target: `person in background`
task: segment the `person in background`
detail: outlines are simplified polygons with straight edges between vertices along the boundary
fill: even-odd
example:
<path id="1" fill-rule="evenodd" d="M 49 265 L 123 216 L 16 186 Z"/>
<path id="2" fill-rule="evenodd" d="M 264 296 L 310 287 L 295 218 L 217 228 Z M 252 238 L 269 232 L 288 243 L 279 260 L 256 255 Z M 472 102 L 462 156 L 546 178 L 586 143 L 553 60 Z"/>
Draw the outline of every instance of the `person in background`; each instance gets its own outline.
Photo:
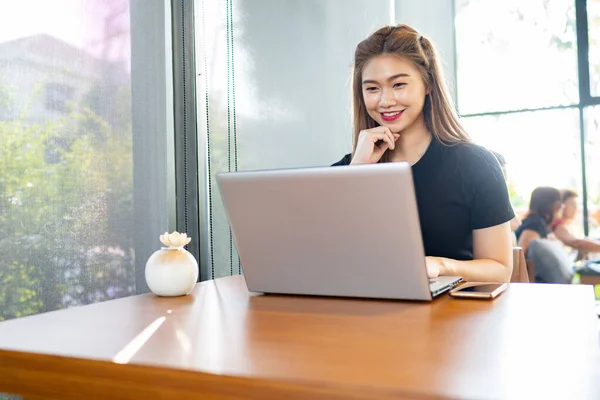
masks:
<path id="1" fill-rule="evenodd" d="M 504 179 L 508 185 L 508 177 L 506 167 L 506 161 L 504 157 L 499 153 L 495 151 L 491 151 L 495 156 L 499 163 L 503 173 Z M 514 233 L 519 226 L 520 226 L 522 222 L 520 218 L 515 214 L 515 216 L 510 222 L 511 230 L 513 233 L 513 245 L 516 245 L 516 237 Z"/>
<path id="2" fill-rule="evenodd" d="M 600 252 L 600 242 L 598 242 L 584 238 L 579 238 L 575 236 L 569 231 L 568 226 L 575 219 L 577 212 L 577 193 L 572 190 L 563 190 L 561 194 L 563 205 L 562 211 L 558 218 L 552 223 L 552 230 L 556 238 L 562 242 L 563 244 L 579 251 L 580 256 L 585 256 L 586 253 L 595 253 Z"/>
<path id="3" fill-rule="evenodd" d="M 552 187 L 537 187 L 532 192 L 529 205 L 529 210 L 527 215 L 515 232 L 518 246 L 521 246 L 526 255 L 531 240 L 538 239 L 546 239 L 551 231 L 552 222 L 557 218 L 562 206 L 562 198 L 559 190 Z"/>
<path id="4" fill-rule="evenodd" d="M 345 156 L 333 166 L 348 166 L 386 162 L 406 162 L 411 164 L 429 278 L 440 275 L 462 276 L 465 281 L 509 282 L 512 272 L 512 256 L 510 222 L 514 216 L 500 166 L 492 153 L 480 146 L 473 144 L 461 124 L 451 101 L 436 50 L 430 40 L 407 25 L 385 26 L 358 44 L 355 53 L 352 89 L 354 112 L 353 152 Z M 370 213 L 374 224 L 391 213 L 400 212 L 394 204 L 374 204 L 365 204 L 365 212 Z M 395 237 L 381 237 L 389 246 L 389 251 L 395 251 Z M 361 227 L 356 227 L 356 234 L 360 233 Z"/>

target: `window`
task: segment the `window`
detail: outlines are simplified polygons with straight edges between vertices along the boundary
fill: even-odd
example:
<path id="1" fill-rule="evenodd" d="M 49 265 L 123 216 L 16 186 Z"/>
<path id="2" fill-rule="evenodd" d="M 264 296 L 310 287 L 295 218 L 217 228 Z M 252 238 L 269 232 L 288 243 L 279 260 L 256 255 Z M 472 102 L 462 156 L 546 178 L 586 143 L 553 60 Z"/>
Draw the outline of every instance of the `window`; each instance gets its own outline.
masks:
<path id="1" fill-rule="evenodd" d="M 72 99 L 73 93 L 73 89 L 70 85 L 55 83 L 49 83 L 46 87 L 46 109 L 53 111 L 58 111 L 64 113 L 68 112 L 68 102 Z"/>
<path id="2" fill-rule="evenodd" d="M 575 15 L 574 0 L 530 0 L 526 1 L 516 0 L 491 1 L 487 0 L 457 0 L 456 5 L 456 20 L 457 72 L 459 109 L 462 114 L 473 114 L 524 109 L 533 109 L 578 103 L 579 97 L 578 90 Z"/>
<path id="3" fill-rule="evenodd" d="M 590 83 L 590 88 L 592 96 L 600 96 L 600 0 L 588 0 L 587 3 L 588 25 L 589 35 L 589 44 L 588 48 Z"/>
<path id="4" fill-rule="evenodd" d="M 559 189 L 574 189 L 580 194 L 581 212 L 575 223 L 575 232 L 583 234 L 592 233 L 598 235 L 599 179 L 596 159 L 598 150 L 597 138 L 599 115 L 594 105 L 600 104 L 600 98 L 595 97 L 600 83 L 600 56 L 596 44 L 600 34 L 600 1 L 558 0 L 504 1 L 460 0 L 455 3 L 458 95 L 459 110 L 464 124 L 476 142 L 501 153 L 508 162 L 510 196 L 516 212 L 525 212 L 533 189 L 538 186 L 553 186 Z M 583 29 L 583 21 L 587 22 L 588 32 Z"/>
<path id="5" fill-rule="evenodd" d="M 127 1 L 93 5 L 82 1 L 49 4 L 43 1 L 30 0 L 17 3 L 9 2 L 0 6 L 0 14 L 9 19 L 0 35 L 0 48 L 4 61 L 0 66 L 0 76 L 14 87 L 10 106 L 19 109 L 13 120 L 0 123 L 0 229 L 3 233 L 0 242 L 0 280 L 3 284 L 0 296 L 0 320 L 8 319 L 127 295 L 135 292 L 133 234 L 132 230 L 133 207 L 131 105 L 130 90 L 129 8 Z M 102 104 L 89 100 L 95 87 L 105 88 L 107 97 L 119 99 L 119 108 L 110 113 L 103 113 Z M 92 121 L 99 126 L 95 131 L 82 130 L 77 127 Z M 32 18 L 31 9 L 35 9 L 42 19 Z M 47 82 L 58 75 L 63 82 Z M 68 107 L 69 101 L 78 107 Z"/>
<path id="6" fill-rule="evenodd" d="M 587 131 L 585 140 L 587 179 L 587 196 L 589 211 L 589 236 L 600 241 L 600 107 L 596 106 L 586 109 Z"/>
<path id="7" fill-rule="evenodd" d="M 24 0 L 19 2 L 1 2 L 0 7 L 0 109 L 7 113 L 0 123 L 0 291 L 0 321 L 53 310 L 116 298 L 144 291 L 143 266 L 150 253 L 159 247 L 158 235 L 170 228 L 167 203 L 166 138 L 173 134 L 166 123 L 169 110 L 165 102 L 168 92 L 166 51 L 165 4 L 113 0 L 108 2 Z M 135 57 L 131 49 L 134 41 L 137 49 Z"/>
<path id="8" fill-rule="evenodd" d="M 10 105 L 12 101 L 11 97 L 11 92 L 10 88 L 4 80 L 0 76 L 0 120 L 6 120 L 10 119 Z"/>

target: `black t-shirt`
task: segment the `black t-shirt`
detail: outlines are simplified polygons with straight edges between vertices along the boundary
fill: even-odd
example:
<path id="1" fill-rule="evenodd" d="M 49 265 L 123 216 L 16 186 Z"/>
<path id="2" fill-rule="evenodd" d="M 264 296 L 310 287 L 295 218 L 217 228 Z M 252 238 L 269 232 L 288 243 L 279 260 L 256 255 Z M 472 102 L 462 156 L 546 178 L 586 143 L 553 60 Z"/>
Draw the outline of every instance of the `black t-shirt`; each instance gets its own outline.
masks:
<path id="1" fill-rule="evenodd" d="M 547 223 L 545 219 L 541 216 L 536 214 L 532 214 L 523 220 L 521 225 L 515 230 L 515 233 L 517 240 L 521 237 L 520 236 L 524 230 L 531 230 L 537 232 L 541 238 L 547 238 L 548 230 Z"/>
<path id="2" fill-rule="evenodd" d="M 440 143 L 434 138 L 422 158 L 412 166 L 412 171 L 424 247 L 426 255 L 444 257 L 460 260 L 473 260 L 473 230 L 495 226 L 511 220 L 514 216 L 502 170 L 495 156 L 483 147 L 469 143 L 447 146 Z M 350 165 L 351 159 L 349 154 L 332 166 Z"/>

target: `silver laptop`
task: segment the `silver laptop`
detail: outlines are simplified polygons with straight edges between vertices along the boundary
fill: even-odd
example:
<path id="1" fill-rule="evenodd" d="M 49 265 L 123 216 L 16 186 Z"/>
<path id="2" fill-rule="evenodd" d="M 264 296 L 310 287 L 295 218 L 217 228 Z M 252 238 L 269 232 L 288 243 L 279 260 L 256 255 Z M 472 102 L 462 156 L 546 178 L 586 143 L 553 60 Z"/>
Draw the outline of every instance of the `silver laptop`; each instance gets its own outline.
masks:
<path id="1" fill-rule="evenodd" d="M 435 296 L 448 290 L 461 281 L 461 277 L 440 277 L 431 281 L 427 278 L 423 245 L 410 165 L 396 162 L 382 164 L 219 173 L 216 178 L 248 288 L 252 292 L 389 299 L 430 300 Z"/>

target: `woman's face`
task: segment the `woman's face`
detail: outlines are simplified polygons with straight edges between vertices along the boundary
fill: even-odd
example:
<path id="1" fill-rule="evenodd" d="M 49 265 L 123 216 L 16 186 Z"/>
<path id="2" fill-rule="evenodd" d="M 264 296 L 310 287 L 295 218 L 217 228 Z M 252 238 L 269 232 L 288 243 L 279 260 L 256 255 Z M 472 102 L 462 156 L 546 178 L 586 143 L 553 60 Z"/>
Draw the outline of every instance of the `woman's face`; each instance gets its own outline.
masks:
<path id="1" fill-rule="evenodd" d="M 556 200 L 558 201 L 555 201 L 553 209 L 553 219 L 557 219 L 560 218 L 562 209 L 563 208 L 563 204 L 560 200 Z"/>
<path id="2" fill-rule="evenodd" d="M 572 196 L 574 197 L 570 197 L 564 202 L 563 213 L 562 211 L 563 217 L 563 218 L 567 219 L 571 219 L 575 218 L 577 211 L 577 204 L 576 197 Z"/>
<path id="3" fill-rule="evenodd" d="M 362 74 L 362 93 L 366 108 L 370 117 L 380 125 L 387 127 L 394 133 L 399 133 L 412 125 L 417 119 L 422 118 L 422 112 L 427 91 L 419 72 L 410 61 L 395 55 L 386 54 L 375 57 L 365 64 Z"/>

